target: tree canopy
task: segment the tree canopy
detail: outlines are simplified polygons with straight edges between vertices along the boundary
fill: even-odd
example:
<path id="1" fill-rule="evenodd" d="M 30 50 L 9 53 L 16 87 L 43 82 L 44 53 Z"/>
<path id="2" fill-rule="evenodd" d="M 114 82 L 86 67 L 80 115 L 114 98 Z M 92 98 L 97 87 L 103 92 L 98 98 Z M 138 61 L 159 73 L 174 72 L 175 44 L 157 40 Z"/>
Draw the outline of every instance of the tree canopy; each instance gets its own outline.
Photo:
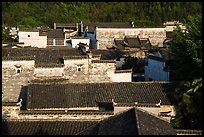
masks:
<path id="1" fill-rule="evenodd" d="M 53 26 L 53 22 L 62 23 L 74 23 L 82 21 L 87 22 L 126 22 L 135 21 L 135 27 L 150 26 L 160 26 L 164 22 L 171 20 L 177 20 L 182 22 L 186 17 L 188 15 L 196 15 L 202 12 L 202 2 L 2 2 L 2 24 L 5 24 L 9 26 L 32 27 L 45 26 Z"/>
<path id="2" fill-rule="evenodd" d="M 179 27 L 178 26 L 174 33 L 175 37 L 171 43 L 175 58 L 174 57 L 175 62 L 173 71 L 175 76 L 176 76 L 176 80 L 180 81 L 180 86 L 176 91 L 179 96 L 179 103 L 178 107 L 179 107 L 181 111 L 178 115 L 177 119 L 173 121 L 174 126 L 179 127 L 184 127 L 192 129 L 202 129 L 202 93 L 201 89 L 202 85 L 202 19 L 201 15 L 196 15 L 198 16 L 188 16 L 186 20 L 185 21 L 186 26 L 186 30 L 183 30 Z"/>

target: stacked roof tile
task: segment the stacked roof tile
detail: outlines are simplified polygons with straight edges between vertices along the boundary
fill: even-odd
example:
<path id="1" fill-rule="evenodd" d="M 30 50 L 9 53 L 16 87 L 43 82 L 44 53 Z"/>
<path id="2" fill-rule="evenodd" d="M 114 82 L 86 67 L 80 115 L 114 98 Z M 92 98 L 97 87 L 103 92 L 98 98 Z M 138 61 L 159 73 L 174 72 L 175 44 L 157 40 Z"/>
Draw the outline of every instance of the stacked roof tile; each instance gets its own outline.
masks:
<path id="1" fill-rule="evenodd" d="M 136 102 L 139 103 L 156 104 L 161 100 L 163 105 L 168 105 L 172 104 L 172 100 L 168 98 L 174 90 L 176 84 L 172 83 L 161 83 L 155 82 L 147 83 L 149 82 L 143 83 L 102 83 L 80 84 L 72 83 L 68 84 L 62 83 L 64 84 L 44 83 L 31 83 L 28 87 L 28 100 L 27 109 L 46 109 L 50 108 L 55 109 L 63 108 L 63 109 L 67 108 L 86 107 L 96 107 L 98 106 L 97 102 L 112 102 L 112 98 L 117 103 L 132 103 Z"/>
<path id="2" fill-rule="evenodd" d="M 72 121 L 74 120 L 58 121 L 49 121 L 45 120 L 41 121 L 2 121 L 3 126 L 3 130 L 2 131 L 3 135 L 176 135 L 175 131 L 168 122 L 164 121 L 144 112 L 137 108 L 133 108 L 129 110 L 108 118 L 104 119 L 100 121 L 84 121 L 78 120 Z"/>

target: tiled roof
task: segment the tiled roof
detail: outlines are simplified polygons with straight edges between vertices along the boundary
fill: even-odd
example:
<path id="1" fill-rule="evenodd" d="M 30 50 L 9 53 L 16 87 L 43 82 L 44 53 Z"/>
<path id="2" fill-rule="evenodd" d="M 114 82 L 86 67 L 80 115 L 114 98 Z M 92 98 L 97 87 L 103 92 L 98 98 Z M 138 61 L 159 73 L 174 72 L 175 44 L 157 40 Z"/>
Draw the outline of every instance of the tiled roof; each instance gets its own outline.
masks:
<path id="1" fill-rule="evenodd" d="M 113 111 L 109 111 L 93 110 L 69 110 L 65 112 L 65 110 L 21 110 L 19 114 L 22 115 L 51 115 L 55 114 L 53 115 L 57 114 L 56 115 L 64 114 L 71 115 L 69 114 L 82 115 L 113 115 L 114 113 Z"/>
<path id="2" fill-rule="evenodd" d="M 117 47 L 117 49 L 122 50 L 126 49 L 125 48 L 124 40 L 114 39 L 114 41 Z"/>
<path id="3" fill-rule="evenodd" d="M 63 47 L 50 47 L 42 49 L 36 48 L 19 48 L 21 49 L 15 48 L 17 49 L 9 48 L 2 48 L 2 59 L 4 60 L 8 60 L 29 59 L 33 59 L 34 56 L 34 58 L 36 67 L 40 67 L 41 66 L 45 67 L 58 66 L 62 66 L 62 64 L 60 64 L 60 60 L 64 58 L 62 57 L 82 56 L 79 51 L 79 50 L 71 48 L 65 46 Z"/>
<path id="4" fill-rule="evenodd" d="M 149 39 L 140 38 L 136 36 L 125 36 L 124 40 L 119 40 L 115 39 L 114 42 L 115 42 L 117 47 L 116 48 L 120 50 L 123 50 L 131 48 L 141 48 L 145 49 L 144 48 L 148 50 L 152 48 L 152 46 L 149 40 Z"/>
<path id="5" fill-rule="evenodd" d="M 37 109 L 58 108 L 62 108 L 85 107 L 97 107 L 99 102 L 112 102 L 112 98 L 117 103 L 132 103 L 136 102 L 141 103 L 149 103 L 156 104 L 161 100 L 163 105 L 173 104 L 174 99 L 169 97 L 176 87 L 174 83 L 149 82 L 135 83 L 100 83 L 80 84 L 72 83 L 68 84 L 64 83 L 61 84 L 47 83 L 36 84 L 31 82 L 31 83 L 28 87 L 27 109 Z"/>
<path id="6" fill-rule="evenodd" d="M 47 38 L 59 38 L 64 39 L 65 37 L 62 30 L 60 29 L 52 29 L 54 30 L 49 30 L 48 33 Z"/>
<path id="7" fill-rule="evenodd" d="M 39 121 L 2 121 L 2 128 L 3 126 L 2 134 L 5 135 L 176 135 L 176 132 L 169 123 L 151 115 L 142 110 L 138 108 L 133 108 L 126 111 L 107 118 L 100 121 L 95 121 L 91 120 L 87 121 L 77 120 L 73 121 L 69 120 L 65 121 L 45 121 L 47 120 Z"/>
<path id="8" fill-rule="evenodd" d="M 61 27 L 62 28 L 66 27 L 71 28 L 76 28 L 78 26 L 74 23 L 56 23 L 56 27 Z"/>
<path id="9" fill-rule="evenodd" d="M 40 29 L 39 32 L 39 36 L 47 36 L 48 35 L 48 31 L 52 30 L 50 28 L 46 28 L 44 29 Z"/>
<path id="10" fill-rule="evenodd" d="M 30 32 L 39 32 L 39 29 L 35 28 L 19 28 L 19 31 Z"/>
<path id="11" fill-rule="evenodd" d="M 94 54 L 101 54 L 101 60 L 112 60 L 116 59 L 121 58 L 123 57 L 123 53 L 119 50 L 111 50 L 113 49 L 105 50 L 97 50 L 91 49 L 90 51 Z"/>
<path id="12" fill-rule="evenodd" d="M 95 125 L 99 122 L 97 121 L 5 121 L 3 122 L 2 123 L 2 134 L 5 135 L 74 135 L 82 131 L 83 131 L 91 126 Z"/>
<path id="13" fill-rule="evenodd" d="M 124 39 L 124 40 L 128 45 L 127 46 L 131 48 L 140 48 L 141 47 L 140 44 L 141 46 L 139 38 L 137 37 L 130 37 L 126 36 Z"/>
<path id="14" fill-rule="evenodd" d="M 154 116 L 142 111 L 138 109 L 135 109 L 136 116 L 137 120 L 138 134 L 141 135 L 176 135 L 176 133 L 172 126 L 167 122 L 160 119 Z"/>
<path id="15" fill-rule="evenodd" d="M 133 110 L 128 110 L 130 111 L 123 112 L 120 114 L 113 116 L 102 121 L 100 123 L 98 134 L 99 135 L 138 135 L 136 119 L 134 111 L 133 112 L 134 108 Z"/>
<path id="16" fill-rule="evenodd" d="M 88 26 L 88 32 L 94 32 L 94 28 L 96 27 L 101 28 L 132 28 L 132 27 L 131 23 L 127 22 L 101 22 L 97 23 L 92 23 L 86 24 L 86 23 L 83 25 Z"/>

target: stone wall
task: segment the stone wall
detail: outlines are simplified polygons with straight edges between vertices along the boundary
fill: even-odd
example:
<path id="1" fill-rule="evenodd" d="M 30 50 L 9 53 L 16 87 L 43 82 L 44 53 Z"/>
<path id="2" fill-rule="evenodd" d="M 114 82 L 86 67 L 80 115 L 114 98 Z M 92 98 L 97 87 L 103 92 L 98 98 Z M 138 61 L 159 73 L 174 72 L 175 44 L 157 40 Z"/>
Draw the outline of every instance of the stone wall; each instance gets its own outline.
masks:
<path id="1" fill-rule="evenodd" d="M 112 116 L 114 115 L 108 114 L 22 114 L 18 115 L 18 117 L 11 117 L 15 115 L 13 115 L 12 114 L 10 118 L 7 118 L 7 120 L 11 119 L 26 120 L 64 120 L 62 121 L 71 120 L 101 120 L 105 118 L 107 118 Z"/>
<path id="2" fill-rule="evenodd" d="M 28 81 L 34 79 L 33 72 L 34 74 L 34 60 L 30 61 L 2 61 L 2 84 L 3 96 L 2 101 L 5 102 L 17 102 L 21 91 L 22 85 L 27 85 Z M 20 66 L 22 67 L 18 68 L 16 68 Z"/>
<path id="3" fill-rule="evenodd" d="M 5 120 L 14 119 L 19 119 L 19 115 L 20 107 L 18 106 L 2 106 L 2 119 L 7 119 Z"/>
<path id="4" fill-rule="evenodd" d="M 113 73 L 114 75 L 115 67 L 115 63 L 99 63 L 95 62 L 90 64 L 89 73 L 89 77 L 90 83 L 105 82 L 113 82 L 111 76 L 112 78 Z"/>
<path id="5" fill-rule="evenodd" d="M 111 77 L 115 70 L 115 64 L 113 61 L 112 63 L 108 62 L 102 62 L 98 60 L 95 60 L 95 62 L 92 62 L 92 59 L 88 58 L 86 59 L 77 59 L 79 60 L 73 59 L 75 60 L 69 59 L 64 61 L 65 65 L 64 71 L 65 73 L 65 78 L 70 80 L 69 81 L 72 83 L 87 83 L 104 82 L 112 82 Z"/>
<path id="6" fill-rule="evenodd" d="M 90 60 L 86 59 L 66 59 L 68 60 L 64 60 L 64 64 L 65 64 L 64 70 L 65 78 L 69 80 L 70 83 L 82 83 L 87 82 L 89 81 L 88 77 L 89 75 L 88 71 L 89 73 L 89 65 L 88 61 Z"/>
<path id="7" fill-rule="evenodd" d="M 34 72 L 34 76 L 37 78 L 42 77 L 51 77 L 49 78 L 54 77 L 63 77 L 64 75 L 64 68 L 62 67 L 54 67 L 52 68 L 35 68 Z"/>
<path id="8" fill-rule="evenodd" d="M 138 36 L 141 38 L 149 38 L 152 45 L 156 45 L 163 46 L 163 42 L 166 38 L 166 28 L 126 28 L 128 29 L 122 28 L 119 29 L 115 28 L 96 28 L 96 39 L 99 41 L 100 45 L 99 49 L 106 49 L 106 47 L 111 47 L 114 43 L 114 39 L 124 39 L 125 36 L 132 35 Z"/>

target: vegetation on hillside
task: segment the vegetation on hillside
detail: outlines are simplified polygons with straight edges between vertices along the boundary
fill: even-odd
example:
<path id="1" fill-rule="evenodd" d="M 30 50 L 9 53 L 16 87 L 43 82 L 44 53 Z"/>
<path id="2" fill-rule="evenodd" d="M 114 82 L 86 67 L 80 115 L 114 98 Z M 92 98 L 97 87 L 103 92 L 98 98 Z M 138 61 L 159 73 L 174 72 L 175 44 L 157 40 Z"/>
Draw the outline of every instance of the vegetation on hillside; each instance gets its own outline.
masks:
<path id="1" fill-rule="evenodd" d="M 202 12 L 202 2 L 2 2 L 2 24 L 5 24 L 9 26 L 29 27 L 46 26 L 53 26 L 53 22 L 62 23 L 76 23 L 81 21 L 86 22 L 126 22 L 135 21 L 135 27 L 150 26 L 160 26 L 164 22 L 171 20 L 177 20 L 182 22 L 186 17 L 188 15 L 196 15 Z"/>

